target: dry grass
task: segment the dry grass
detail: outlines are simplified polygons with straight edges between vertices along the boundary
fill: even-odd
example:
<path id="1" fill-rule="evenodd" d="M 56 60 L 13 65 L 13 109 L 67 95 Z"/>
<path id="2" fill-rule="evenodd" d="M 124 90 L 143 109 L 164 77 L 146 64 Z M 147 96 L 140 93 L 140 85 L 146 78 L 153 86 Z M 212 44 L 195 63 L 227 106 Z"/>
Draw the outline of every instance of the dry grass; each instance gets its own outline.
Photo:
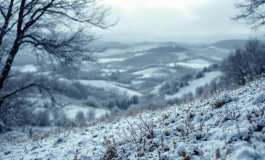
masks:
<path id="1" fill-rule="evenodd" d="M 227 103 L 225 100 L 223 100 L 217 99 L 219 100 L 215 100 L 215 101 L 211 103 L 211 105 L 213 109 L 217 109 L 228 103 L 232 101 L 233 100 L 229 100 Z"/>
<path id="2" fill-rule="evenodd" d="M 104 137 L 104 141 L 105 140 L 103 144 L 104 148 L 105 148 L 105 152 L 104 152 L 102 157 L 103 157 L 104 160 L 111 160 L 118 157 L 117 146 L 114 139 L 112 140 L 111 140 L 106 137 Z"/>

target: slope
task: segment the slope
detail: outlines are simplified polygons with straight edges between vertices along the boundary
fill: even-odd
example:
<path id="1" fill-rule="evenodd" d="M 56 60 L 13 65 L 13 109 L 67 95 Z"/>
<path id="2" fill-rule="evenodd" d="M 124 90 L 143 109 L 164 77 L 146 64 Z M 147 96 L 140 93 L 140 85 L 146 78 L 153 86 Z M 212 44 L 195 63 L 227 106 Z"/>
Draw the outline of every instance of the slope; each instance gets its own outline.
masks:
<path id="1" fill-rule="evenodd" d="M 109 119 L 104 122 L 99 122 L 89 127 L 81 128 L 76 128 L 62 132 L 57 132 L 53 134 L 43 134 L 43 137 L 34 139 L 27 139 L 26 133 L 15 131 L 7 133 L 0 136 L 1 141 L 0 156 L 1 160 L 12 159 L 79 159 L 83 160 L 96 159 L 162 159 L 166 160 L 191 159 L 221 159 L 234 160 L 265 159 L 265 117 L 264 113 L 265 109 L 265 79 L 261 78 L 235 90 L 221 92 L 213 95 L 207 98 L 198 99 L 192 102 L 180 105 L 176 105 L 154 111 L 146 111 L 134 116 L 120 117 L 115 120 L 109 121 Z"/>

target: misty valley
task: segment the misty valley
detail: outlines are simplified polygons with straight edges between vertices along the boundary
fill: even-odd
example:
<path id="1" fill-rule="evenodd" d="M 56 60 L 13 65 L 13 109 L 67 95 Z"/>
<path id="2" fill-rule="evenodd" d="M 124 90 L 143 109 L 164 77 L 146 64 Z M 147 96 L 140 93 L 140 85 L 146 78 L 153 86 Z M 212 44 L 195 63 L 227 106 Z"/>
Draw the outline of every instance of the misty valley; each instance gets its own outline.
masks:
<path id="1" fill-rule="evenodd" d="M 213 0 L 64 0 L 0 0 L 0 160 L 161 160 L 265 160 L 265 44 L 263 30 L 265 23 L 265 0 L 218 1 Z"/>
<path id="2" fill-rule="evenodd" d="M 221 62 L 225 58 L 238 46 L 243 46 L 245 41 L 236 40 L 232 41 L 226 40 L 207 45 L 196 45 L 180 44 L 172 42 L 158 43 L 141 43 L 133 45 L 129 45 L 117 42 L 99 42 L 93 45 L 97 47 L 109 46 L 104 51 L 93 54 L 94 62 L 83 61 L 79 70 L 74 70 L 77 74 L 76 78 L 71 77 L 67 78 L 63 75 L 57 74 L 53 72 L 53 68 L 48 65 L 53 62 L 45 61 L 40 67 L 38 60 L 31 55 L 25 52 L 18 57 L 19 61 L 14 63 L 14 73 L 29 76 L 37 76 L 41 75 L 45 78 L 56 76 L 56 82 L 60 89 L 55 96 L 59 96 L 58 101 L 63 104 L 70 104 L 62 108 L 69 119 L 74 120 L 76 114 L 80 111 L 86 114 L 90 111 L 95 112 L 95 118 L 103 117 L 109 114 L 118 114 L 132 107 L 155 108 L 162 107 L 167 104 L 173 104 L 204 94 L 198 92 L 199 88 L 207 85 L 211 85 L 212 91 L 217 87 L 218 80 L 221 74 L 220 67 Z M 38 98 L 39 94 L 35 94 L 35 100 L 44 105 L 37 109 L 45 109 L 44 104 L 50 102 Z M 234 43 L 234 47 L 232 47 L 231 43 Z"/>

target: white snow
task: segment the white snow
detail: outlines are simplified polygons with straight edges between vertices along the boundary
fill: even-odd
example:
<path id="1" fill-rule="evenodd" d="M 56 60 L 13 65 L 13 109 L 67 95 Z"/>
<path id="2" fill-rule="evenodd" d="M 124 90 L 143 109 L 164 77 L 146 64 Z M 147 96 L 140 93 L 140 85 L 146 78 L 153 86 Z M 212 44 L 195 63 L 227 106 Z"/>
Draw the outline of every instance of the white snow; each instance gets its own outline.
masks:
<path id="1" fill-rule="evenodd" d="M 98 62 L 100 63 L 104 63 L 117 62 L 121 62 L 125 60 L 124 58 L 101 58 L 103 59 L 99 59 Z"/>
<path id="2" fill-rule="evenodd" d="M 222 61 L 222 58 L 214 56 L 210 57 L 214 60 Z"/>
<path id="3" fill-rule="evenodd" d="M 162 84 L 155 86 L 153 90 L 150 92 L 153 94 L 159 94 L 159 92 L 160 88 L 164 85 Z"/>
<path id="4" fill-rule="evenodd" d="M 188 58 L 188 56 L 186 52 L 179 52 L 175 53 L 171 53 L 174 55 L 177 55 L 178 56 L 178 60 L 183 60 Z"/>
<path id="5" fill-rule="evenodd" d="M 189 85 L 179 89 L 179 90 L 176 94 L 172 95 L 166 95 L 165 98 L 166 100 L 171 99 L 178 98 L 176 97 L 180 98 L 185 94 L 189 93 L 190 92 L 194 94 L 192 95 L 195 95 L 195 91 L 197 87 L 199 87 L 203 86 L 208 83 L 209 83 L 213 80 L 221 75 L 221 72 L 219 71 L 212 71 L 214 72 L 205 73 L 205 76 L 199 79 L 198 79 L 191 81 Z"/>
<path id="6" fill-rule="evenodd" d="M 133 80 L 131 83 L 134 85 L 139 85 L 145 82 L 146 81 L 140 80 Z"/>
<path id="7" fill-rule="evenodd" d="M 231 51 L 227 49 L 219 48 L 218 48 L 214 46 L 208 46 L 210 47 L 199 49 L 197 50 L 202 51 L 209 51 L 223 53 L 230 53 Z"/>
<path id="8" fill-rule="evenodd" d="M 23 73 L 30 72 L 37 72 L 38 70 L 38 69 L 35 65 L 29 64 L 23 66 L 18 68 L 19 67 L 15 68 L 21 72 L 25 72 Z"/>
<path id="9" fill-rule="evenodd" d="M 217 159 L 236 160 L 250 160 L 254 159 L 261 160 L 265 160 L 265 120 L 264 116 L 265 106 L 265 101 L 255 105 L 248 99 L 254 99 L 264 93 L 265 78 L 261 78 L 235 90 L 228 90 L 184 104 L 167 107 L 153 111 L 146 111 L 134 116 L 123 116 L 112 120 L 108 119 L 89 126 L 64 130 L 61 128 L 51 127 L 48 132 L 44 127 L 40 133 L 40 128 L 33 128 L 33 136 L 28 137 L 29 132 L 21 127 L 16 128 L 12 131 L 0 135 L 0 160 L 19 159 L 78 159 L 82 160 L 117 159 L 138 159 L 142 160 L 149 159 L 181 160 L 185 158 L 195 160 L 206 159 L 213 160 Z M 210 104 L 217 98 L 227 93 L 232 100 L 225 105 L 217 109 L 213 109 Z M 115 157 L 108 157 L 108 155 L 115 155 Z"/>
<path id="10" fill-rule="evenodd" d="M 134 53 L 138 54 L 139 51 L 143 53 L 139 53 L 140 54 L 146 53 L 144 52 L 150 49 L 155 48 L 156 48 L 162 45 L 156 44 L 141 44 L 143 45 L 138 45 L 125 49 L 109 49 L 102 53 L 102 52 L 97 56 L 104 57 L 117 55 L 130 54 Z M 139 56 L 141 55 L 137 55 Z"/>
<path id="11" fill-rule="evenodd" d="M 158 77 L 162 77 L 166 75 L 162 72 L 160 71 L 164 69 L 165 68 L 160 67 L 152 67 L 154 68 L 149 68 L 145 69 L 135 72 L 131 73 L 134 75 L 138 75 L 142 76 L 139 78 L 143 78 Z M 173 72 L 173 70 L 169 70 L 172 72 Z"/>
<path id="12" fill-rule="evenodd" d="M 128 70 L 124 69 L 120 69 L 110 68 L 105 68 L 100 70 L 106 73 L 112 73 L 121 72 L 125 72 Z"/>
<path id="13" fill-rule="evenodd" d="M 265 100 L 265 93 L 262 93 L 256 97 L 255 98 L 252 103 L 255 104 L 263 103 Z"/>
<path id="14" fill-rule="evenodd" d="M 190 60 L 186 62 L 180 62 L 170 63 L 166 65 L 170 67 L 180 66 L 189 67 L 189 68 L 202 69 L 205 67 L 209 67 L 211 64 L 212 63 L 203 59 L 192 59 L 194 60 Z"/>
<path id="15" fill-rule="evenodd" d="M 65 107 L 64 106 L 63 110 L 66 115 L 69 119 L 74 120 L 76 115 L 79 111 L 81 111 L 86 115 L 89 111 L 93 111 L 95 114 L 95 118 L 99 118 L 110 113 L 110 111 L 104 109 L 89 107 L 85 106 L 87 107 L 85 107 L 74 105 L 69 105 Z"/>
<path id="16" fill-rule="evenodd" d="M 80 83 L 84 85 L 88 85 L 93 87 L 102 88 L 109 91 L 113 91 L 119 94 L 123 95 L 125 94 L 129 96 L 142 96 L 142 94 L 136 91 L 122 87 L 120 87 L 125 85 L 121 84 L 120 84 L 109 81 L 99 80 L 79 80 Z"/>
<path id="17" fill-rule="evenodd" d="M 231 96 L 227 93 L 223 93 L 220 97 L 220 101 L 221 100 L 227 103 L 228 102 L 232 100 Z"/>
<path id="18" fill-rule="evenodd" d="M 142 52 L 144 53 L 138 53 L 133 56 L 141 56 L 147 54 L 147 52 Z"/>

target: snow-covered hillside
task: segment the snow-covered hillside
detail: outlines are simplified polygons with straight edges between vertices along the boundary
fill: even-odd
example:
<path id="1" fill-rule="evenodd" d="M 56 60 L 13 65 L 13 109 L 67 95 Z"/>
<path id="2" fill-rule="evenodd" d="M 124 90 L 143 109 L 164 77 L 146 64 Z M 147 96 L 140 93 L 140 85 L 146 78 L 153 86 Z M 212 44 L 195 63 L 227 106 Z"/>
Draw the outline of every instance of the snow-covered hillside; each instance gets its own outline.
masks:
<path id="1" fill-rule="evenodd" d="M 208 67 L 212 64 L 211 63 L 203 59 L 194 59 L 190 60 L 186 62 L 180 62 L 170 63 L 166 65 L 170 67 L 181 66 L 188 67 L 198 69 L 203 69 L 204 67 Z"/>
<path id="2" fill-rule="evenodd" d="M 210 83 L 213 80 L 221 76 L 221 72 L 219 71 L 214 71 L 212 72 L 206 73 L 204 77 L 191 81 L 189 85 L 182 88 L 175 94 L 171 95 L 167 95 L 166 94 L 165 99 L 169 100 L 167 99 L 181 98 L 181 96 L 190 92 L 194 95 L 196 95 L 195 91 L 197 87 L 201 87 L 205 85 Z"/>
<path id="3" fill-rule="evenodd" d="M 164 72 L 163 74 L 163 70 L 167 69 L 168 68 L 158 67 L 152 67 L 154 68 L 150 68 L 144 69 L 133 73 L 131 74 L 136 75 L 140 76 L 138 75 L 142 76 L 139 78 L 143 78 L 158 77 L 162 77 L 167 75 Z M 172 70 L 168 69 L 170 73 L 174 73 L 175 71 L 171 69 Z"/>
<path id="4" fill-rule="evenodd" d="M 19 128 L 7 133 L 0 135 L 0 160 L 15 159 L 79 159 L 83 160 L 102 159 L 161 159 L 165 160 L 188 159 L 217 159 L 238 160 L 265 159 L 265 79 L 261 78 L 242 87 L 231 91 L 225 91 L 181 105 L 171 106 L 154 111 L 146 111 L 133 116 L 128 116 L 120 117 L 115 120 L 108 119 L 103 122 L 98 122 L 93 125 L 80 128 L 73 128 L 69 130 L 53 130 L 49 132 L 38 133 L 33 131 L 29 137 L 26 129 Z"/>
<path id="5" fill-rule="evenodd" d="M 86 85 L 92 86 L 98 88 L 102 88 L 106 90 L 115 92 L 116 93 L 121 95 L 136 96 L 142 96 L 142 94 L 136 91 L 121 87 L 124 84 L 121 84 L 113 82 L 101 80 L 79 80 L 80 83 Z"/>

